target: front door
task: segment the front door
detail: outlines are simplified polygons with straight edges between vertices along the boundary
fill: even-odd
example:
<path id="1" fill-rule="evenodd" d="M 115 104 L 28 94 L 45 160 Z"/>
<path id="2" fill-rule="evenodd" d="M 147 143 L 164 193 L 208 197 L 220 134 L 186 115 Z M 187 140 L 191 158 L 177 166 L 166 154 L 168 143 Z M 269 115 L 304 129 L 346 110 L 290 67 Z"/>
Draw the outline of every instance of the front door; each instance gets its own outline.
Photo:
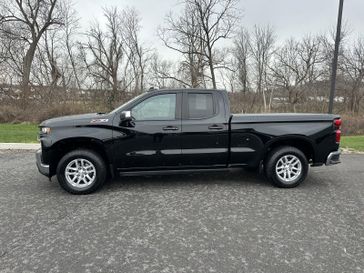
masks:
<path id="1" fill-rule="evenodd" d="M 115 137 L 116 149 L 114 152 L 116 159 L 117 169 L 122 170 L 146 170 L 165 169 L 177 167 L 180 163 L 181 149 L 180 143 L 181 123 L 181 100 L 182 94 L 170 92 L 172 93 L 159 93 L 148 97 L 130 109 L 132 115 L 133 121 L 119 126 L 118 136 Z"/>

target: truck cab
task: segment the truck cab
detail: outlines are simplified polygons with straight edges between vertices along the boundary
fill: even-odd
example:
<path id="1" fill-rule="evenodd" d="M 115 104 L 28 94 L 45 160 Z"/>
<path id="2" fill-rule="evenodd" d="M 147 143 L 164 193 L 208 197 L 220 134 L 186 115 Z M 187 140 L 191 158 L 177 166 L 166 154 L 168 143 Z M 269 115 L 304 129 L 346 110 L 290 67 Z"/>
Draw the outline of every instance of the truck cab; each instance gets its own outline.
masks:
<path id="1" fill-rule="evenodd" d="M 228 163 L 229 137 L 229 123 L 230 113 L 226 106 L 225 92 L 213 90 L 172 90 L 168 91 L 151 92 L 122 109 L 121 115 L 116 115 L 113 121 L 114 156 L 115 167 L 120 171 L 137 170 L 146 170 L 186 168 L 226 167 Z"/>

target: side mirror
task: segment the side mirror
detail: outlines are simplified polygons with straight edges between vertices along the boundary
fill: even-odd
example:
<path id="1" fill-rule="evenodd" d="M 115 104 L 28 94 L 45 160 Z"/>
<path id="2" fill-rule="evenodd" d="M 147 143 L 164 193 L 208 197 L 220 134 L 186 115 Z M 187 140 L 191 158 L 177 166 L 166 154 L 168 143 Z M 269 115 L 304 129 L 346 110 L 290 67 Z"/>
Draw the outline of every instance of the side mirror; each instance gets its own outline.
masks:
<path id="1" fill-rule="evenodd" d="M 131 121 L 132 119 L 131 111 L 122 111 L 120 115 L 120 120 L 123 121 Z"/>

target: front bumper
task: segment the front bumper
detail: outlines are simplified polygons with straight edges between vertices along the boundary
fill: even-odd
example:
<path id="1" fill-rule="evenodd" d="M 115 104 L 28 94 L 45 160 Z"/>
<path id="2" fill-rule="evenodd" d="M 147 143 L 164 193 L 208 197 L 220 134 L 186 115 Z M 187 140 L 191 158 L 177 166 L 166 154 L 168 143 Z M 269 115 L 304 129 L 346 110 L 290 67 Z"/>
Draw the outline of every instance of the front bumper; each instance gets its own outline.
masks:
<path id="1" fill-rule="evenodd" d="M 42 151 L 40 148 L 36 153 L 36 164 L 38 169 L 40 173 L 48 177 L 50 176 L 50 169 L 49 165 L 43 164 L 42 159 Z"/>
<path id="2" fill-rule="evenodd" d="M 340 156 L 341 152 L 340 150 L 332 152 L 328 155 L 326 162 L 326 164 L 327 166 L 337 164 L 341 162 L 340 160 Z"/>

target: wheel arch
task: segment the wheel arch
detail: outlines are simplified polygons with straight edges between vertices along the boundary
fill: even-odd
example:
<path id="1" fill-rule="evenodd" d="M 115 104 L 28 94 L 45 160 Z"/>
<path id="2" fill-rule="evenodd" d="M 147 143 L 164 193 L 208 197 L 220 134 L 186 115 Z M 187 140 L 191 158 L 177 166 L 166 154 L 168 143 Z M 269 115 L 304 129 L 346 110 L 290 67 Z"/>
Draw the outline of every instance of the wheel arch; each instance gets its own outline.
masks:
<path id="1" fill-rule="evenodd" d="M 101 156 L 104 161 L 106 165 L 110 165 L 111 161 L 106 151 L 104 143 L 98 139 L 94 138 L 86 137 L 75 137 L 73 138 L 69 138 L 60 140 L 56 142 L 51 146 L 52 154 L 53 155 L 50 164 L 50 172 L 51 176 L 56 174 L 57 165 L 63 156 L 69 152 L 78 149 L 86 149 L 94 152 Z"/>
<path id="2" fill-rule="evenodd" d="M 312 162 L 315 162 L 315 145 L 312 140 L 304 136 L 292 135 L 288 136 L 284 136 L 272 139 L 273 140 L 269 141 L 265 144 L 264 153 L 264 158 L 266 158 L 267 154 L 274 149 L 281 146 L 291 146 L 296 148 L 302 151 L 305 155 L 308 161 L 312 160 Z"/>

